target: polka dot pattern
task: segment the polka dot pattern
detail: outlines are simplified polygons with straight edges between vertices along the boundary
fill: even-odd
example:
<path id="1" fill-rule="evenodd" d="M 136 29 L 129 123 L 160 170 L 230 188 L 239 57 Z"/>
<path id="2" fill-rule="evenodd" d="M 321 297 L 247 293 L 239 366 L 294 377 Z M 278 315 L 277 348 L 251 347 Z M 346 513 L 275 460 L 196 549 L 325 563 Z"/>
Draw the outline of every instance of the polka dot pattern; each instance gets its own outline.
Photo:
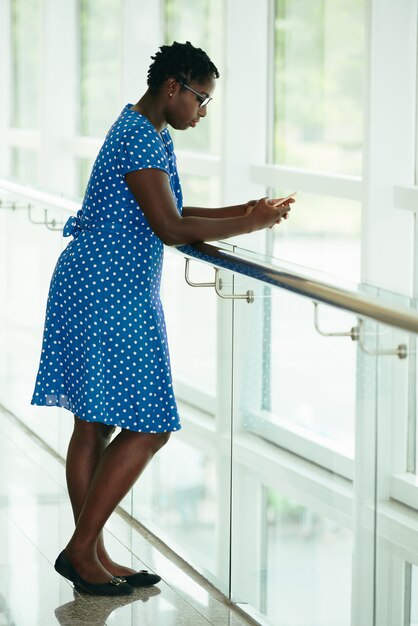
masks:
<path id="1" fill-rule="evenodd" d="M 136 431 L 153 433 L 179 430 L 181 426 L 172 385 L 171 369 L 164 316 L 160 298 L 160 285 L 163 257 L 163 243 L 152 230 L 123 178 L 127 172 L 147 168 L 156 168 L 166 171 L 179 213 L 182 206 L 182 196 L 172 141 L 167 128 L 159 133 L 144 116 L 132 110 L 128 103 L 111 128 L 94 164 L 81 210 L 67 221 L 63 235 L 74 237 L 60 256 L 52 277 L 48 299 L 41 357 L 32 401 L 35 405 L 64 407 L 90 423 L 95 421 Z"/>

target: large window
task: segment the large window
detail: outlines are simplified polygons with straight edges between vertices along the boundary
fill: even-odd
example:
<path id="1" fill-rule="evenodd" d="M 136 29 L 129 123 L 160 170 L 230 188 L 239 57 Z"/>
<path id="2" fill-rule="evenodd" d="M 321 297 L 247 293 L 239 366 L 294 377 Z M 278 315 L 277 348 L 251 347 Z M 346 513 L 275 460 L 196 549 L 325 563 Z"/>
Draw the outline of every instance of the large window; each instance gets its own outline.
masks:
<path id="1" fill-rule="evenodd" d="M 196 47 L 202 48 L 212 60 L 222 76 L 223 50 L 223 3 L 219 0 L 165 0 L 165 28 L 164 37 L 167 44 L 177 41 L 181 44 L 188 40 Z M 222 92 L 222 79 L 216 87 L 213 101 L 209 105 L 207 111 L 207 117 L 197 129 L 186 132 L 174 131 L 173 136 L 177 148 L 215 153 L 219 153 L 221 148 Z"/>
<path id="2" fill-rule="evenodd" d="M 25 148 L 15 147 L 11 149 L 11 176 L 17 180 L 26 182 L 24 184 L 35 185 L 38 183 L 38 154 L 36 150 L 29 149 Z"/>
<path id="3" fill-rule="evenodd" d="M 363 140 L 365 31 L 364 0 L 333 2 L 329 0 L 314 2 L 307 0 L 275 0 L 274 114 L 274 137 L 271 148 L 272 159 L 275 164 L 299 171 L 299 179 L 274 188 L 274 196 L 281 196 L 298 189 L 297 203 L 288 225 L 275 229 L 272 246 L 274 256 L 341 276 L 356 281 L 360 281 L 360 266 L 361 192 L 343 189 L 346 176 L 360 177 L 362 168 Z M 332 173 L 328 180 L 321 181 L 319 193 L 314 190 L 322 173 Z"/>
<path id="4" fill-rule="evenodd" d="M 41 0 L 12 0 L 11 5 L 12 84 L 11 126 L 22 128 L 38 128 L 39 124 L 40 100 L 39 85 L 40 79 L 41 23 Z"/>
<path id="5" fill-rule="evenodd" d="M 120 56 L 121 36 L 121 0 L 79 0 L 79 26 L 80 30 L 79 55 L 80 89 L 80 107 L 79 130 L 81 135 L 102 137 L 107 131 L 116 115 L 122 107 L 120 103 L 120 76 L 121 60 Z"/>
<path id="6" fill-rule="evenodd" d="M 338 2 L 331 0 L 276 0 L 275 44 L 275 132 L 274 159 L 276 163 L 312 169 L 359 175 L 361 171 L 362 152 L 364 58 L 364 0 L 342 0 Z"/>
<path id="7" fill-rule="evenodd" d="M 272 253 L 275 258 L 281 259 L 355 282 L 359 282 L 361 274 L 361 205 L 358 201 L 330 196 L 302 192 L 296 196 L 297 202 L 292 211 L 288 222 L 283 222 L 273 230 L 272 245 Z M 286 192 L 280 189 L 275 191 L 274 196 L 284 196 Z"/>

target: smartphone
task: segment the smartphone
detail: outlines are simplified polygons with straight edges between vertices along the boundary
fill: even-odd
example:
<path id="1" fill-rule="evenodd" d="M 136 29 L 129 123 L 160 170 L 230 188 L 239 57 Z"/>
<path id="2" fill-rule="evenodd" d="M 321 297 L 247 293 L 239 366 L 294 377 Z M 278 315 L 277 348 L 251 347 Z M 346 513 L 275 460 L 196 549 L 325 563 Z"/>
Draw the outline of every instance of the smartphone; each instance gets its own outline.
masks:
<path id="1" fill-rule="evenodd" d="M 287 201 L 292 198 L 297 194 L 297 191 L 294 192 L 286 197 L 281 199 L 275 199 L 275 201 L 272 206 L 278 207 L 286 203 L 286 201 Z"/>

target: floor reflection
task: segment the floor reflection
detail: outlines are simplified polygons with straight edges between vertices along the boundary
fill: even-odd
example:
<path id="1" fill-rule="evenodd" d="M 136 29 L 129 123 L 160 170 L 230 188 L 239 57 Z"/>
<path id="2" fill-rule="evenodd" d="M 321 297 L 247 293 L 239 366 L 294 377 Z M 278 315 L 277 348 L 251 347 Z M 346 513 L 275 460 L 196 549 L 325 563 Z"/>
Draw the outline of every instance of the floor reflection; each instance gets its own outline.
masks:
<path id="1" fill-rule="evenodd" d="M 0 594 L 0 624 L 3 626 L 17 626 L 14 620 L 6 599 L 3 595 Z"/>
<path id="2" fill-rule="evenodd" d="M 160 594 L 162 592 L 157 586 L 135 589 L 134 593 L 130 596 L 110 597 L 80 595 L 74 591 L 74 600 L 66 603 L 58 607 L 55 611 L 55 615 L 58 621 L 61 626 L 95 626 L 104 626 L 112 613 L 125 606 L 137 602 L 146 602 L 151 598 Z"/>

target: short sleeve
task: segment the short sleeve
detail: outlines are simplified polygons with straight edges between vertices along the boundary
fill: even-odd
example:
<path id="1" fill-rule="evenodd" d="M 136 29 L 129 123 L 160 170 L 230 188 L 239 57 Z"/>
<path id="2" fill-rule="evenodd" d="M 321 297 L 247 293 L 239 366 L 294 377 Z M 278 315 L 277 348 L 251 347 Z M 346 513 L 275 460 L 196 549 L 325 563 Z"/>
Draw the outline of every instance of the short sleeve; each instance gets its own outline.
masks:
<path id="1" fill-rule="evenodd" d="M 122 175 L 132 171 L 150 168 L 155 169 L 160 169 L 170 175 L 167 158 L 163 144 L 156 130 L 144 125 L 139 125 L 128 130 L 121 139 L 118 154 Z"/>

